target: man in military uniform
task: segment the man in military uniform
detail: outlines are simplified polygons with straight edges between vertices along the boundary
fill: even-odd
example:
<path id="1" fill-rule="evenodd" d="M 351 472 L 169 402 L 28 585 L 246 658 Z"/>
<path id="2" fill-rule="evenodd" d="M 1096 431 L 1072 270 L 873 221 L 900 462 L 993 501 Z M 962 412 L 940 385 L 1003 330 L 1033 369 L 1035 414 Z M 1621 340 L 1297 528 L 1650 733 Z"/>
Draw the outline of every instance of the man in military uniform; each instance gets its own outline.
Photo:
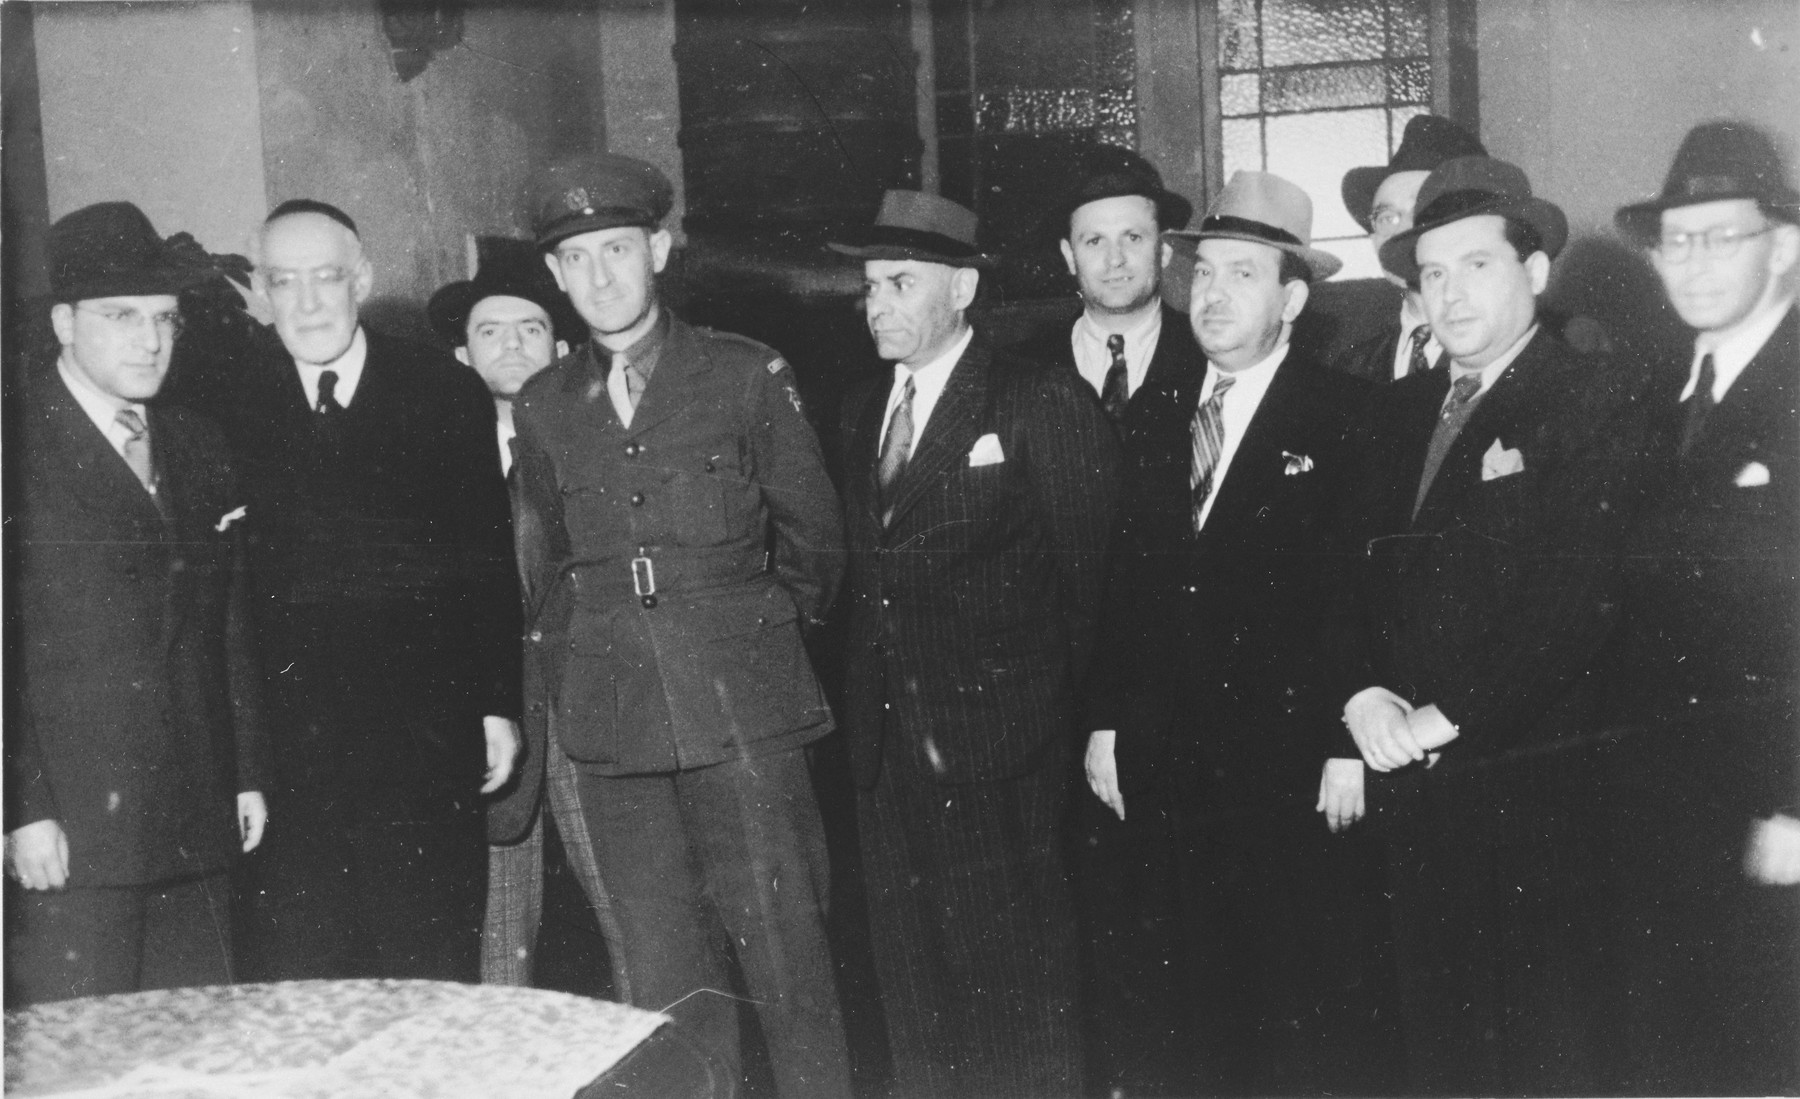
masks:
<path id="1" fill-rule="evenodd" d="M 691 327 L 659 304 L 655 277 L 667 264 L 673 238 L 659 224 L 672 206 L 672 186 L 656 167 L 627 157 L 602 156 L 556 165 L 541 179 L 537 237 L 552 273 L 590 329 L 591 343 L 532 379 L 515 401 L 522 521 L 543 525 L 538 561 L 521 561 L 523 573 L 547 577 L 551 588 L 526 644 L 549 668 L 547 699 L 553 747 L 573 760 L 581 812 L 618 924 L 611 951 L 619 994 L 634 1005 L 670 1011 L 706 1048 L 736 1069 L 738 1024 L 718 932 L 727 932 L 767 1042 L 777 1090 L 783 1096 L 849 1094 L 847 1056 L 821 913 L 828 882 L 823 833 L 802 747 L 832 730 L 831 714 L 802 647 L 800 627 L 825 613 L 843 569 L 840 507 L 785 362 L 769 348 L 740 337 Z"/>

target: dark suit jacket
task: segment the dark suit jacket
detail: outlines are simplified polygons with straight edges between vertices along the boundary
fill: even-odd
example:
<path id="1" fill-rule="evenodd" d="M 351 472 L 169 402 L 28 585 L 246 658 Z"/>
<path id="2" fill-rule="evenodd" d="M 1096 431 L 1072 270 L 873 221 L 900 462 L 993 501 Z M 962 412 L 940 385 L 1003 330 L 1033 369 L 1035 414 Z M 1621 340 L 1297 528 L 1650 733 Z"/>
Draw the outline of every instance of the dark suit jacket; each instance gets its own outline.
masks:
<path id="1" fill-rule="evenodd" d="M 1388 384 L 1394 381 L 1393 371 L 1401 334 L 1400 324 L 1396 321 L 1383 328 L 1379 333 L 1349 347 L 1332 362 L 1333 369 L 1378 384 Z"/>
<path id="2" fill-rule="evenodd" d="M 251 364 L 219 409 L 247 488 L 258 631 L 264 654 L 278 788 L 313 805 L 326 798 L 367 819 L 416 819 L 472 802 L 486 764 L 480 717 L 520 714 L 520 602 L 504 482 L 500 476 L 491 396 L 472 371 L 434 350 L 366 331 L 368 352 L 362 379 L 347 410 L 330 423 L 309 408 L 295 365 L 281 350 Z"/>
<path id="3" fill-rule="evenodd" d="M 844 405 L 844 484 L 850 552 L 847 613 L 849 637 L 845 721 L 856 782 L 866 790 L 879 775 L 883 737 L 898 737 L 947 784 L 1017 778 L 1041 763 L 1048 745 L 1075 733 L 1075 688 L 1088 667 L 1099 614 L 1104 558 L 1119 486 L 1119 446 L 1089 387 L 1072 373 L 991 349 L 978 331 L 951 376 L 891 494 L 892 520 L 884 528 L 875 477 L 892 374 L 872 379 L 851 394 Z M 971 467 L 970 450 L 985 436 L 993 436 L 1005 460 Z"/>
<path id="4" fill-rule="evenodd" d="M 59 821 L 69 842 L 71 886 L 143 885 L 222 870 L 237 851 L 236 793 L 262 789 L 263 738 L 254 661 L 242 627 L 241 522 L 218 526 L 243 501 L 216 427 L 179 407 L 150 407 L 148 423 L 163 512 L 75 400 L 52 366 L 24 380 L 8 451 L 18 492 L 9 493 L 6 545 L 16 579 L 8 618 L 20 678 L 9 686 L 7 830 L 45 818 Z"/>
<path id="5" fill-rule="evenodd" d="M 1421 706 L 1435 702 L 1462 733 L 1444 755 L 1450 766 L 1553 740 L 1591 718 L 1586 678 L 1616 616 L 1618 554 L 1642 484 L 1640 459 L 1649 425 L 1639 375 L 1606 359 L 1577 354 L 1543 326 L 1484 396 L 1452 445 L 1415 519 L 1411 514 L 1431 435 L 1451 379 L 1445 369 L 1407 377 L 1382 391 L 1373 417 L 1374 439 L 1358 505 L 1365 524 L 1364 606 L 1372 634 L 1365 684 L 1384 685 Z M 1484 479 L 1484 457 L 1513 451 L 1521 470 Z"/>
<path id="6" fill-rule="evenodd" d="M 1196 537 L 1191 528 L 1186 456 L 1157 499 L 1127 495 L 1136 509 L 1134 545 L 1116 555 L 1112 598 L 1090 714 L 1094 728 L 1118 728 L 1117 755 L 1122 776 L 1137 782 L 1170 766 L 1186 790 L 1206 790 L 1209 811 L 1253 813 L 1314 805 L 1321 764 L 1337 748 L 1342 682 L 1330 672 L 1327 630 L 1334 624 L 1329 612 L 1353 573 L 1346 501 L 1360 462 L 1359 434 L 1372 390 L 1365 384 L 1291 355 L 1279 366 L 1218 490 L 1205 529 Z M 1184 422 L 1177 435 L 1184 448 L 1190 430 Z"/>
<path id="7" fill-rule="evenodd" d="M 784 360 L 761 343 L 671 320 L 660 356 L 628 429 L 620 422 L 604 385 L 611 362 L 596 362 L 590 344 L 534 377 L 514 404 L 520 440 L 521 503 L 532 514 L 520 544 L 541 604 L 527 638 L 528 659 L 542 659 L 559 741 L 572 759 L 604 774 L 670 772 L 800 746 L 831 731 L 832 716 L 801 644 L 800 623 L 822 617 L 842 573 L 843 536 L 840 507 Z"/>

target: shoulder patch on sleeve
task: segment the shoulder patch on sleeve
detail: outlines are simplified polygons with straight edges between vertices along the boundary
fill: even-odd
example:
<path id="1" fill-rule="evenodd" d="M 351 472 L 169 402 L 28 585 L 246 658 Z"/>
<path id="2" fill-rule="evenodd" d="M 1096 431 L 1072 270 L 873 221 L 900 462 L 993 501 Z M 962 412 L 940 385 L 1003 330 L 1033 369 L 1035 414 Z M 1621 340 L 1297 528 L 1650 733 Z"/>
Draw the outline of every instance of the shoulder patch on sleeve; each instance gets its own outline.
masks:
<path id="1" fill-rule="evenodd" d="M 770 361 L 767 365 L 768 372 L 772 375 L 777 374 L 787 366 L 785 360 L 778 356 Z"/>

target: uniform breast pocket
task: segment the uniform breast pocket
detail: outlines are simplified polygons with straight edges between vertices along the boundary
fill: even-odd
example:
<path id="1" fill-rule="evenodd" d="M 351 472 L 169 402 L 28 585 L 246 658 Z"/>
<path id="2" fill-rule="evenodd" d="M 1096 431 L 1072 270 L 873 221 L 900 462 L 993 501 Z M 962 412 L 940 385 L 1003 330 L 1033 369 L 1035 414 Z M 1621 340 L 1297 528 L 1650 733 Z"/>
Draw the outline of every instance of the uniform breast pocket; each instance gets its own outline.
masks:
<path id="1" fill-rule="evenodd" d="M 684 545 L 695 546 L 716 545 L 730 540 L 737 525 L 734 515 L 736 502 L 748 489 L 736 446 L 732 444 L 718 446 L 686 456 L 670 470 L 668 482 L 675 530 Z"/>

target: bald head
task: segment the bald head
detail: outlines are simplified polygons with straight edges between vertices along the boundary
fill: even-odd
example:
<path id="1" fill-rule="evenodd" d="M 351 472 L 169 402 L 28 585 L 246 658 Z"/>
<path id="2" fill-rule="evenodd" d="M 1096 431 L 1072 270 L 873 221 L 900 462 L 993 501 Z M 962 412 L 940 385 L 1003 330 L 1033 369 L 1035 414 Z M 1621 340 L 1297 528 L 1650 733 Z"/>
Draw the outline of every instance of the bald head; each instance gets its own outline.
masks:
<path id="1" fill-rule="evenodd" d="M 269 300 L 277 332 L 288 352 L 299 362 L 322 364 L 338 359 L 349 347 L 357 329 L 359 308 L 372 289 L 372 270 L 362 253 L 360 240 L 349 218 L 322 204 L 288 203 L 276 209 L 262 227 L 256 243 L 256 288 Z"/>

